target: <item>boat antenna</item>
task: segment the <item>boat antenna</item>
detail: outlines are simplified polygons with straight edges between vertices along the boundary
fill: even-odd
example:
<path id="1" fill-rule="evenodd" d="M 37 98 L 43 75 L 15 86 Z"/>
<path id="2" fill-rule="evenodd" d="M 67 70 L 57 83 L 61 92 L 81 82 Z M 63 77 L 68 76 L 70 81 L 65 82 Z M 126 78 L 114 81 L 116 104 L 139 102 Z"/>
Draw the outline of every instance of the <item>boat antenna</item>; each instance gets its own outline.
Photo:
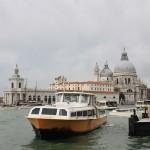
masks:
<path id="1" fill-rule="evenodd" d="M 65 93 L 65 82 L 63 80 L 63 87 Z"/>
<path id="2" fill-rule="evenodd" d="M 26 77 L 25 84 L 25 100 L 26 102 L 26 97 L 27 85 L 27 79 Z"/>
<path id="3" fill-rule="evenodd" d="M 35 92 L 35 100 L 36 102 L 36 98 L 37 86 L 37 82 L 36 80 Z"/>

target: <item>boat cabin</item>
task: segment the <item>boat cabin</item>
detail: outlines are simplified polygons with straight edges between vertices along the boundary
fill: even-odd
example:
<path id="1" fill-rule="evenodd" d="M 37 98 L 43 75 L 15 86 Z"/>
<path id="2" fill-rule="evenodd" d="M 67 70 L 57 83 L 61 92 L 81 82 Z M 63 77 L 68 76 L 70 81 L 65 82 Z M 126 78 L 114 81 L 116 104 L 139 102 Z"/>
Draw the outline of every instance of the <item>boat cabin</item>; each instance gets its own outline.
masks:
<path id="1" fill-rule="evenodd" d="M 91 117 L 96 117 L 96 115 L 100 115 L 98 116 L 105 114 L 105 111 L 103 110 L 97 109 L 97 111 L 96 113 L 94 102 L 96 99 L 96 97 L 92 94 L 85 93 L 81 93 L 77 92 L 77 93 L 62 92 L 56 94 L 56 103 L 53 105 L 37 106 L 30 110 L 30 114 L 31 116 L 34 115 L 39 117 L 43 117 L 43 116 L 47 118 L 47 117 L 56 118 L 54 119 L 63 118 L 73 119 L 78 118 L 85 119 Z"/>
<path id="2" fill-rule="evenodd" d="M 150 100 L 146 100 L 142 101 L 144 100 L 140 100 L 136 102 L 136 108 L 142 108 L 149 107 L 150 105 Z"/>
<path id="3" fill-rule="evenodd" d="M 93 102 L 97 100 L 96 99 L 95 95 L 89 93 L 85 93 L 75 92 L 74 93 L 68 92 L 58 92 L 56 95 L 56 101 L 55 105 L 57 106 L 62 105 L 60 106 L 64 105 L 68 105 L 70 108 L 70 105 L 73 105 L 77 107 L 92 105 L 95 103 Z"/>
<path id="4" fill-rule="evenodd" d="M 117 107 L 117 101 L 113 100 L 106 100 L 108 101 L 104 100 L 102 101 L 96 101 L 96 105 L 102 108 L 103 109 L 116 109 Z"/>

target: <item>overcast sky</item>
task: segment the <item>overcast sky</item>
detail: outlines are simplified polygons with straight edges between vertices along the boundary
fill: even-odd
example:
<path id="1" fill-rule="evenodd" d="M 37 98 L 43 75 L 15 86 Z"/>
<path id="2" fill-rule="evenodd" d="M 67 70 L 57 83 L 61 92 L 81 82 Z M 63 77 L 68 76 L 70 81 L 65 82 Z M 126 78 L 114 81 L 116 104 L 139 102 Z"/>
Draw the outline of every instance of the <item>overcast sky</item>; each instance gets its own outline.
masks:
<path id="1" fill-rule="evenodd" d="M 138 76 L 148 85 L 150 85 L 150 0 L 0 0 L 0 93 L 2 94 L 3 89 L 8 87 L 8 78 L 13 76 L 16 63 L 19 67 L 21 77 L 27 78 L 29 88 L 34 88 L 37 80 L 38 88 L 48 88 L 53 79 L 63 74 L 70 81 L 89 81 L 93 79 L 93 70 L 97 61 L 101 70 L 103 67 L 105 62 L 107 61 L 111 70 L 114 71 L 114 68 L 120 60 L 123 49 L 125 47 L 130 61 L 134 64 Z"/>

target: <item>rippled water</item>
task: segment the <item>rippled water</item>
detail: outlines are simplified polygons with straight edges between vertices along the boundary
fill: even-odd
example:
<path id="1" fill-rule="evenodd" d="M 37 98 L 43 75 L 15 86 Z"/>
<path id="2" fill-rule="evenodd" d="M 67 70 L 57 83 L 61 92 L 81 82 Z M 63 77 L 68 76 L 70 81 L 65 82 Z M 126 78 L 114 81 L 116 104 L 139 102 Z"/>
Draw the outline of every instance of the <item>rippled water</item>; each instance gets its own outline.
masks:
<path id="1" fill-rule="evenodd" d="M 41 140 L 36 138 L 34 133 L 30 124 L 26 118 L 24 117 L 28 114 L 29 110 L 0 110 L 0 150 L 55 150 L 78 150 L 76 149 L 83 150 L 138 150 L 136 149 L 143 150 L 149 150 L 150 148 L 150 136 L 144 137 L 132 137 L 128 136 L 128 118 L 124 117 L 108 117 L 108 122 L 100 128 L 94 131 L 84 135 L 65 139 L 57 140 L 51 140 L 47 141 Z"/>

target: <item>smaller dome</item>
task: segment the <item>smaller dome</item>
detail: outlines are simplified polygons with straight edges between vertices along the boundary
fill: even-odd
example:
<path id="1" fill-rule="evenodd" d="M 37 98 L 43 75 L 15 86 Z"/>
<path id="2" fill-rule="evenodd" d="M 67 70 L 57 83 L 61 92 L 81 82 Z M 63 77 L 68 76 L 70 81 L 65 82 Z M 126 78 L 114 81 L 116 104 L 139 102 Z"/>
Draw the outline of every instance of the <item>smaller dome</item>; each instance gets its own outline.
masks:
<path id="1" fill-rule="evenodd" d="M 100 77 L 113 77 L 113 73 L 109 68 L 106 60 L 106 64 L 105 62 L 104 67 L 100 73 Z"/>

